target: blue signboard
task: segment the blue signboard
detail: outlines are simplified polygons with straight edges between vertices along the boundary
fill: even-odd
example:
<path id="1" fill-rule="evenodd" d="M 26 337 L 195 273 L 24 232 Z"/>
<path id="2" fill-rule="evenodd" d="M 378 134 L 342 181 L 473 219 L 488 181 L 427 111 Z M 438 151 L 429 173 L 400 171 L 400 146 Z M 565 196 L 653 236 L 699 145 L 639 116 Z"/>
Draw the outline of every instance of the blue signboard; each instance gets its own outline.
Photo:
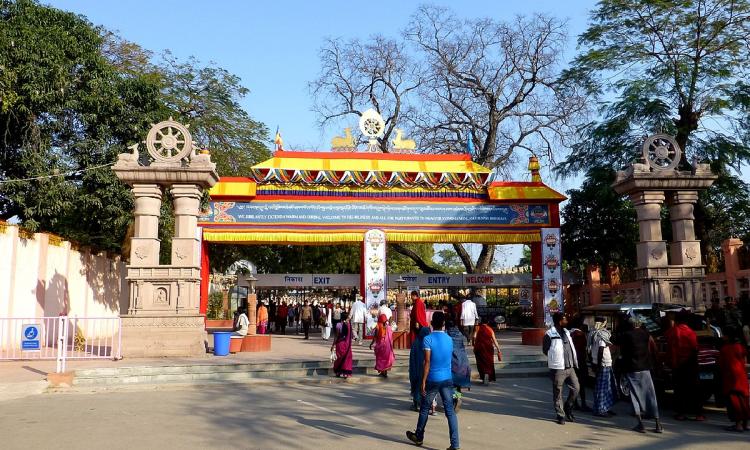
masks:
<path id="1" fill-rule="evenodd" d="M 22 334 L 21 349 L 24 351 L 37 351 L 41 350 L 40 339 L 40 326 L 37 324 L 27 324 L 22 327 L 23 336 Z"/>
<path id="2" fill-rule="evenodd" d="M 549 224 L 549 212 L 548 205 L 534 204 L 513 204 L 404 202 L 353 202 L 277 201 L 271 202 L 257 201 L 255 202 L 212 202 L 210 210 L 200 221 L 211 223 L 294 224 L 311 225 L 364 224 L 369 226 L 410 224 L 428 226 L 442 226 L 447 225 L 472 227 L 487 226 L 540 225 Z"/>

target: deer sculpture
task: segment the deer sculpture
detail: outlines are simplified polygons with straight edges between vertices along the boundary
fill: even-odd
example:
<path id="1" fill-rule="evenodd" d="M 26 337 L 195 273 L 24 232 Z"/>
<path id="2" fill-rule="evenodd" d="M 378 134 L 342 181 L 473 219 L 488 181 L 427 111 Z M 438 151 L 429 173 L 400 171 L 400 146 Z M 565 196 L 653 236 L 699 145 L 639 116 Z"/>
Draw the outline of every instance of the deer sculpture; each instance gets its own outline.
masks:
<path id="1" fill-rule="evenodd" d="M 351 133 L 351 128 L 344 128 L 344 136 L 334 136 L 331 142 L 332 148 L 351 148 L 355 147 L 354 139 Z"/>
<path id="2" fill-rule="evenodd" d="M 395 129 L 396 132 L 396 136 L 393 141 L 393 148 L 397 150 L 416 150 L 416 144 L 414 140 L 410 139 L 405 139 L 403 136 L 403 131 L 400 129 Z"/>

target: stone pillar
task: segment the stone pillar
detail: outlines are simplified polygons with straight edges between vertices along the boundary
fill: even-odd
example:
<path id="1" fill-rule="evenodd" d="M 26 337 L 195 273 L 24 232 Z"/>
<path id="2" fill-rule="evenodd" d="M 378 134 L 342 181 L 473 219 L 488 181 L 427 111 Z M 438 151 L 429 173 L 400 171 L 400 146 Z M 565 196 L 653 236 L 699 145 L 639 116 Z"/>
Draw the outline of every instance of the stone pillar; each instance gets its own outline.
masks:
<path id="1" fill-rule="evenodd" d="M 408 322 L 409 320 L 405 304 L 406 299 L 406 295 L 404 291 L 399 291 L 396 295 L 396 314 L 397 326 L 398 330 L 408 330 L 409 324 Z"/>
<path id="2" fill-rule="evenodd" d="M 247 301 L 247 305 L 248 310 L 247 312 L 249 321 L 248 330 L 248 335 L 256 335 L 257 331 L 257 294 L 254 292 L 248 294 Z"/>
<path id="3" fill-rule="evenodd" d="M 200 203 L 202 192 L 201 188 L 194 184 L 174 184 L 171 189 L 174 203 L 175 229 L 172 245 L 171 265 L 185 267 L 200 267 L 200 242 L 196 234 Z"/>
<path id="4" fill-rule="evenodd" d="M 637 245 L 637 259 L 639 268 L 653 268 L 668 267 L 668 262 L 666 247 L 666 242 L 662 239 L 661 226 L 661 208 L 665 198 L 663 191 L 638 191 L 630 194 L 631 200 L 635 206 L 639 225 L 639 229 L 640 241 Z"/>
<path id="5" fill-rule="evenodd" d="M 131 245 L 130 266 L 135 267 L 142 267 L 159 265 L 160 243 L 158 236 L 158 232 L 162 195 L 161 187 L 157 184 L 133 184 L 132 191 L 134 198 L 134 234 Z"/>
<path id="6" fill-rule="evenodd" d="M 672 226 L 673 236 L 673 240 L 670 246 L 671 265 L 675 265 L 695 267 L 702 265 L 700 247 L 700 243 L 696 238 L 694 228 L 694 214 L 693 216 L 694 205 L 698 199 L 698 195 L 697 191 L 677 191 L 672 194 L 670 210 L 670 218 Z"/>
<path id="7" fill-rule="evenodd" d="M 722 251 L 724 256 L 725 266 L 725 275 L 727 283 L 727 290 L 726 295 L 732 296 L 736 299 L 738 296 L 737 273 L 740 269 L 739 262 L 739 257 L 738 250 L 743 245 L 743 241 L 735 238 L 731 238 L 722 242 Z M 719 288 L 721 291 L 721 283 L 719 283 Z"/>

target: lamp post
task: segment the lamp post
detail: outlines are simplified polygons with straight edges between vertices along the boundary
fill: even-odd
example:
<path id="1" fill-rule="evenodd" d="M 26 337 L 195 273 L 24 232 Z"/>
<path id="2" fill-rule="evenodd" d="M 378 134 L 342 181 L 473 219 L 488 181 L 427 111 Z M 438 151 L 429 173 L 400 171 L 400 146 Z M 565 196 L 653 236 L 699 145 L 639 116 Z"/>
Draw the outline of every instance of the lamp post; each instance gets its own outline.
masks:
<path id="1" fill-rule="evenodd" d="M 247 300 L 249 325 L 248 330 L 248 335 L 256 335 L 257 325 L 257 302 L 256 285 L 257 279 L 251 272 L 246 279 L 249 287 Z"/>
<path id="2" fill-rule="evenodd" d="M 407 328 L 407 317 L 405 305 L 405 301 L 406 297 L 404 289 L 406 285 L 406 280 L 404 280 L 402 276 L 398 276 L 400 277 L 396 280 L 397 290 L 396 300 L 397 308 L 397 326 L 399 330 L 403 330 Z"/>

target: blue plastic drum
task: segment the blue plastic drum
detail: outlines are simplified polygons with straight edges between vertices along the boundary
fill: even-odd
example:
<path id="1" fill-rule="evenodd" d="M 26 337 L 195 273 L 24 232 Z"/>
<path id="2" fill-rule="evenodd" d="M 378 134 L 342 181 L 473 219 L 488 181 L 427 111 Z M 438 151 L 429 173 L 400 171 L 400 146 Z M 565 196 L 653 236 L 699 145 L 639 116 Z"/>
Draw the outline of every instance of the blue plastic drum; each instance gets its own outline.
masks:
<path id="1" fill-rule="evenodd" d="M 213 332 L 214 340 L 214 356 L 225 356 L 229 354 L 230 342 L 232 332 Z"/>

